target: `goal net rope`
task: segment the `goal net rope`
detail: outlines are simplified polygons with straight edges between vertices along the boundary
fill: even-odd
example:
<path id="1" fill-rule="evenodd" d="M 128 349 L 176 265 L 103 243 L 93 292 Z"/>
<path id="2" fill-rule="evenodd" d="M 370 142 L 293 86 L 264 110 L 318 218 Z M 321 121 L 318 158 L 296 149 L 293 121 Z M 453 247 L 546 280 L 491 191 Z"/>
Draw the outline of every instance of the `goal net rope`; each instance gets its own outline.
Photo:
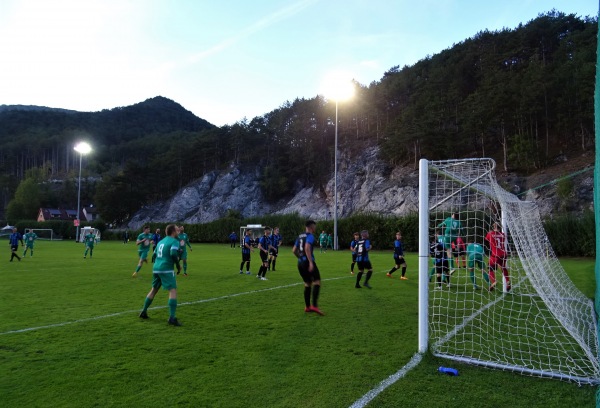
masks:
<path id="1" fill-rule="evenodd" d="M 544 231 L 540 215 L 535 203 L 521 200 L 498 185 L 495 176 L 495 162 L 490 158 L 440 161 L 421 161 L 421 168 L 421 193 L 420 213 L 425 212 L 428 237 L 421 233 L 420 256 L 424 255 L 421 245 L 427 245 L 432 255 L 427 263 L 420 262 L 420 278 L 427 290 L 421 290 L 421 301 L 427 297 L 428 323 L 428 346 L 434 355 L 469 363 L 543 377 L 553 377 L 585 384 L 598 384 L 600 377 L 597 326 L 593 302 L 575 287 L 555 255 Z"/>

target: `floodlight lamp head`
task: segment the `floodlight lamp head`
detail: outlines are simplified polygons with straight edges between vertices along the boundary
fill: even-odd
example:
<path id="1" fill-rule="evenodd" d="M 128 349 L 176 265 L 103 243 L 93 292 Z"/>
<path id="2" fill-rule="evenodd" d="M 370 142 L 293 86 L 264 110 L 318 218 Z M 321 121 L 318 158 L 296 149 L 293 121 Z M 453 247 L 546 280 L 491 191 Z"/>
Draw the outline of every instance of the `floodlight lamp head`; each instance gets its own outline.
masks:
<path id="1" fill-rule="evenodd" d="M 90 145 L 86 142 L 79 142 L 76 146 L 75 144 L 74 150 L 83 155 L 90 153 L 91 151 L 92 150 Z"/>

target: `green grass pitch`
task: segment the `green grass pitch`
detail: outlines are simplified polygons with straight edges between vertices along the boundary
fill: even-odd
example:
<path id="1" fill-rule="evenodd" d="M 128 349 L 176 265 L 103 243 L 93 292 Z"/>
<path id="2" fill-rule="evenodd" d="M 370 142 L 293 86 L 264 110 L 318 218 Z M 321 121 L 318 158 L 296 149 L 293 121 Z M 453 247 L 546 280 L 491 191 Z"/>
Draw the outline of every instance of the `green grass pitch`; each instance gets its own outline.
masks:
<path id="1" fill-rule="evenodd" d="M 137 251 L 133 243 L 103 242 L 95 247 L 93 258 L 83 259 L 84 245 L 71 242 L 37 241 L 34 256 L 10 263 L 8 244 L 0 264 L 2 292 L 0 296 L 0 404 L 4 407 L 303 407 L 348 407 L 408 363 L 417 350 L 417 255 L 407 255 L 409 280 L 389 279 L 384 275 L 393 264 L 391 251 L 372 251 L 372 261 L 375 272 L 371 282 L 373 289 L 354 289 L 354 278 L 349 274 L 350 252 L 315 252 L 323 278 L 320 306 L 327 316 L 304 313 L 302 283 L 289 247 L 281 247 L 276 271 L 267 273 L 268 282 L 255 279 L 260 260 L 256 251 L 252 256 L 251 276 L 239 275 L 240 251 L 226 245 L 194 244 L 189 256 L 189 277 L 178 277 L 179 305 L 177 315 L 183 327 L 168 326 L 167 292 L 161 290 L 149 311 L 150 320 L 137 318 L 151 281 L 151 265 L 144 265 L 137 279 L 131 277 L 137 262 Z M 596 388 L 453 363 L 427 355 L 419 365 L 373 400 L 368 407 L 581 407 L 594 405 Z M 563 260 L 575 284 L 588 296 L 594 296 L 594 260 Z M 440 364 L 460 369 L 460 376 L 452 377 L 437 373 Z"/>

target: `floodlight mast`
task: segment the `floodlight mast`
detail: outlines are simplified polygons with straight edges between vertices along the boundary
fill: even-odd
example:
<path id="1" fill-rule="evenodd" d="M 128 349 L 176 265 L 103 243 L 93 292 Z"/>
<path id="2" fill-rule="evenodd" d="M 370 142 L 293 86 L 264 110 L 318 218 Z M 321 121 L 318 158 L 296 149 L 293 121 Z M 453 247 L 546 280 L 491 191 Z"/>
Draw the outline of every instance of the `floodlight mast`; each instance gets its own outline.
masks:
<path id="1" fill-rule="evenodd" d="M 354 84 L 351 80 L 347 80 L 342 76 L 337 75 L 335 76 L 332 75 L 330 79 L 326 84 L 325 96 L 335 100 L 335 131 L 334 154 L 334 244 L 334 250 L 339 250 L 338 239 L 338 169 L 338 102 L 349 99 L 354 95 Z"/>
<path id="2" fill-rule="evenodd" d="M 89 154 L 92 150 L 90 145 L 86 142 L 83 141 L 78 143 L 78 144 L 74 146 L 74 150 L 80 153 L 79 173 L 78 182 L 78 190 L 77 209 L 76 220 L 77 220 L 75 241 L 77 242 L 78 240 L 80 225 L 80 205 L 81 183 L 82 161 L 83 155 Z"/>

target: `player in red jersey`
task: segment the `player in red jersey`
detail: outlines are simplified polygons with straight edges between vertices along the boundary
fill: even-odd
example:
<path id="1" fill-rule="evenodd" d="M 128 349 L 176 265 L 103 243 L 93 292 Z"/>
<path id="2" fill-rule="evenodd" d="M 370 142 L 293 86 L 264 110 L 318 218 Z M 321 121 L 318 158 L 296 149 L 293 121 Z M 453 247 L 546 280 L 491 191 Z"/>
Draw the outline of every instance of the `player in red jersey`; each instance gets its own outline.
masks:
<path id="1" fill-rule="evenodd" d="M 508 269 L 507 270 L 506 263 L 507 258 L 506 249 L 506 235 L 502 232 L 498 223 L 494 223 L 492 226 L 492 231 L 488 232 L 485 238 L 490 248 L 489 269 L 490 285 L 489 290 L 493 291 L 496 285 L 495 272 L 498 267 L 500 267 L 507 284 L 507 291 L 510 291 L 511 287 Z"/>
<path id="2" fill-rule="evenodd" d="M 455 265 L 458 267 L 462 267 L 466 268 L 467 264 L 466 263 L 466 247 L 465 243 L 459 235 L 452 244 L 452 250 L 455 261 Z"/>

